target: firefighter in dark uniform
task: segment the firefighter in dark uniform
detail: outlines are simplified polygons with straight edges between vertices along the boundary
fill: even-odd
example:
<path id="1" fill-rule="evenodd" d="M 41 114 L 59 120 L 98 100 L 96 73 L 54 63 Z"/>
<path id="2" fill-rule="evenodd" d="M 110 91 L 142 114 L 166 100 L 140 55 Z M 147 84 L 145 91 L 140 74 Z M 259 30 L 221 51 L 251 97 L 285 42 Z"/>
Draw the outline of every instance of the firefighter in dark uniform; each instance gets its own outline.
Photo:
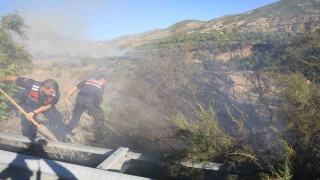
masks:
<path id="1" fill-rule="evenodd" d="M 80 90 L 76 98 L 76 103 L 73 112 L 72 118 L 70 122 L 67 126 L 67 130 L 71 133 L 74 128 L 76 127 L 79 122 L 81 116 L 84 111 L 87 110 L 89 115 L 90 115 L 95 119 L 96 125 L 94 133 L 96 140 L 101 140 L 102 136 L 103 127 L 104 121 L 104 112 L 100 106 L 103 100 L 104 86 L 107 80 L 105 76 L 101 75 L 96 79 L 91 79 L 83 81 L 78 84 L 74 87 L 70 89 L 65 99 L 65 104 L 71 104 L 69 98 L 76 90 Z"/>
<path id="2" fill-rule="evenodd" d="M 55 106 L 55 104 L 59 101 L 60 95 L 59 91 L 59 87 L 56 81 L 52 79 L 48 79 L 42 82 L 22 77 L 14 76 L 6 76 L 8 77 L 1 78 L 0 82 L 15 82 L 16 85 L 20 87 L 25 88 L 26 92 L 23 102 L 22 107 L 27 113 L 27 116 L 21 115 L 21 127 L 22 135 L 31 138 L 35 138 L 37 131 L 36 126 L 30 121 L 32 118 L 36 121 L 37 114 L 42 113 L 49 121 L 49 127 L 57 138 L 64 141 L 67 133 L 65 125 L 62 120 L 62 116 Z"/>

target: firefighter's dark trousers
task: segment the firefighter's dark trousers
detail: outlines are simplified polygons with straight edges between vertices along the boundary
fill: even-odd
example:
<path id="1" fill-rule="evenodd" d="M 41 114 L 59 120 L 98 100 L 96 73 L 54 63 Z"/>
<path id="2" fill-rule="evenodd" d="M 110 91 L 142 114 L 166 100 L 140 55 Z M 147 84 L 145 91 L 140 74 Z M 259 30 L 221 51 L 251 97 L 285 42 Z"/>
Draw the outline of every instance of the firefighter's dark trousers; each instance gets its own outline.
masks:
<path id="1" fill-rule="evenodd" d="M 95 101 L 95 100 L 88 96 L 84 96 L 78 95 L 76 99 L 76 104 L 74 109 L 72 118 L 70 122 L 67 126 L 68 131 L 70 131 L 70 132 L 76 127 L 79 122 L 81 116 L 84 111 L 87 110 L 89 115 L 93 117 L 96 123 L 95 131 L 95 135 L 96 139 L 101 138 L 102 134 L 103 127 L 104 121 L 104 113 L 100 106 Z"/>
<path id="2" fill-rule="evenodd" d="M 49 120 L 49 122 L 48 127 L 51 131 L 59 140 L 64 141 L 66 137 L 67 131 L 64 123 L 63 122 L 61 113 L 59 112 L 55 106 L 53 106 L 53 107 L 46 111 L 41 113 Z M 30 138 L 34 138 L 36 135 L 37 131 L 37 127 L 30 121 L 26 119 L 25 115 L 22 115 L 21 120 L 21 127 L 22 135 Z M 36 108 L 33 108 L 25 104 L 21 107 L 28 113 L 31 112 Z M 37 116 L 36 114 L 33 118 L 36 120 Z"/>

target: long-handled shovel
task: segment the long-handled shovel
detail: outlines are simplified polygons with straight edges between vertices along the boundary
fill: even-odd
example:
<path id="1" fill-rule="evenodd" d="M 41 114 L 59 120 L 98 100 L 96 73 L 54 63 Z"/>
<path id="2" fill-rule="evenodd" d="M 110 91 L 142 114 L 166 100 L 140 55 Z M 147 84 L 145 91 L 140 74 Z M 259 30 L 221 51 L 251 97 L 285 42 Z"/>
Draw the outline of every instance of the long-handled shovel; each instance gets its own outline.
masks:
<path id="1" fill-rule="evenodd" d="M 30 121 L 46 136 L 51 139 L 55 141 L 58 141 L 49 131 L 48 129 L 41 125 L 32 118 Z M 21 106 L 20 106 L 7 94 L 0 88 L 0 92 L 12 103 L 26 116 L 27 116 L 27 114 Z"/>

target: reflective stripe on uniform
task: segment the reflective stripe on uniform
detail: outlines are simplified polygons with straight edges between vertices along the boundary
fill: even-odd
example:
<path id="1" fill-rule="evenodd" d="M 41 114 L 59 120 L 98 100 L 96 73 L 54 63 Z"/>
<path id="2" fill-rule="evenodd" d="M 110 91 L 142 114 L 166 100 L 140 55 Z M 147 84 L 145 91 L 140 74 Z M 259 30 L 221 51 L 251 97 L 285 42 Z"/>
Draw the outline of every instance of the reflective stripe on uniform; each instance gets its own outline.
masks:
<path id="1" fill-rule="evenodd" d="M 103 84 L 99 81 L 92 79 L 88 80 L 85 82 L 86 83 L 84 84 L 91 85 L 98 87 L 100 90 L 101 88 L 101 87 Z"/>
<path id="2" fill-rule="evenodd" d="M 39 90 L 39 86 L 33 85 L 31 89 L 34 91 L 38 91 Z"/>

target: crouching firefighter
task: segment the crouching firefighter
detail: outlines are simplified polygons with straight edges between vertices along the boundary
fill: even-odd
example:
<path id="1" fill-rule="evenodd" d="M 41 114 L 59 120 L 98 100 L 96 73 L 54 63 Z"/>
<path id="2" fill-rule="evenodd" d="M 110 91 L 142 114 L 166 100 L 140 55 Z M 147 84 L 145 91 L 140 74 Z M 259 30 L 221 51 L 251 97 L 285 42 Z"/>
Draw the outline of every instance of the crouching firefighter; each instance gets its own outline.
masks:
<path id="1" fill-rule="evenodd" d="M 22 77 L 14 76 L 6 76 L 8 77 L 1 78 L 0 82 L 15 82 L 16 85 L 25 89 L 26 92 L 21 107 L 27 112 L 27 116 L 21 115 L 21 127 L 22 135 L 28 137 L 32 139 L 35 138 L 37 131 L 37 127 L 30 121 L 32 118 L 36 121 L 37 114 L 42 113 L 49 121 L 49 128 L 53 133 L 59 140 L 64 141 L 67 133 L 65 125 L 62 120 L 62 116 L 55 106 L 55 104 L 59 101 L 60 95 L 59 91 L 59 87 L 56 81 L 52 79 L 48 79 L 42 82 Z"/>
<path id="2" fill-rule="evenodd" d="M 89 115 L 93 117 L 96 123 L 94 134 L 97 141 L 101 140 L 103 135 L 104 116 L 104 112 L 100 106 L 103 100 L 104 86 L 107 80 L 105 76 L 101 75 L 96 79 L 91 79 L 83 81 L 78 84 L 74 87 L 70 89 L 65 99 L 65 104 L 71 104 L 69 98 L 75 91 L 80 90 L 76 98 L 76 103 L 73 111 L 72 118 L 70 122 L 67 126 L 67 130 L 72 134 L 72 130 L 76 127 L 79 122 L 81 116 L 84 111 L 87 110 Z"/>

